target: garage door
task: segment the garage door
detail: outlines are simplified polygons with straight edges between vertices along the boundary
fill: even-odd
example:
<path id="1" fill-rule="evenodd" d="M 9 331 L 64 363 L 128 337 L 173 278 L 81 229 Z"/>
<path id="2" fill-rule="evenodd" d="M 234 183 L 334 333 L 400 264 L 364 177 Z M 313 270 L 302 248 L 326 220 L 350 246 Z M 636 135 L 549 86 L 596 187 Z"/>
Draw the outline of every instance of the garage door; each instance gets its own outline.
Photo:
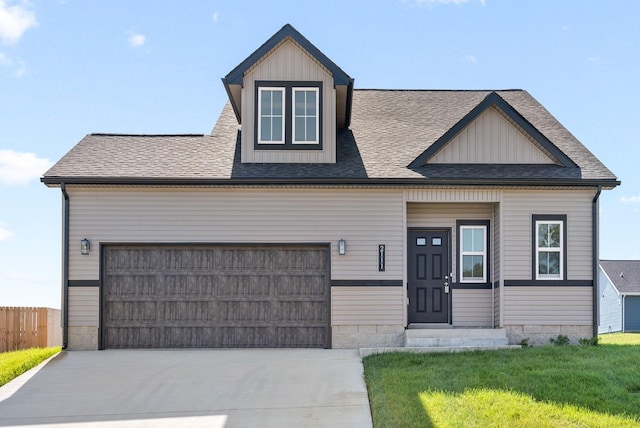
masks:
<path id="1" fill-rule="evenodd" d="M 329 255 L 327 246 L 160 246 L 106 246 L 103 251 L 102 312 L 102 348 L 293 347 L 330 347 L 329 307 L 330 293 Z"/>

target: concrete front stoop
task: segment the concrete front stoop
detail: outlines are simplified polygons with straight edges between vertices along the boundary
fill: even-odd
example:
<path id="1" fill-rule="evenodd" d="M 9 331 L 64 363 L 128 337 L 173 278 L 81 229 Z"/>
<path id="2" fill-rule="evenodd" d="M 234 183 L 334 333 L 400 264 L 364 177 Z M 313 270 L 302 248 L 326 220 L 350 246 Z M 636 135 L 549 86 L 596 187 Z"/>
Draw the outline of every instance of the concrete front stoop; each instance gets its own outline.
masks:
<path id="1" fill-rule="evenodd" d="M 408 328 L 404 334 L 404 347 L 360 348 L 361 357 L 377 353 L 394 352 L 409 352 L 416 353 L 439 352 L 453 352 L 506 349 L 521 349 L 521 345 L 509 345 L 505 329 L 473 328 Z"/>

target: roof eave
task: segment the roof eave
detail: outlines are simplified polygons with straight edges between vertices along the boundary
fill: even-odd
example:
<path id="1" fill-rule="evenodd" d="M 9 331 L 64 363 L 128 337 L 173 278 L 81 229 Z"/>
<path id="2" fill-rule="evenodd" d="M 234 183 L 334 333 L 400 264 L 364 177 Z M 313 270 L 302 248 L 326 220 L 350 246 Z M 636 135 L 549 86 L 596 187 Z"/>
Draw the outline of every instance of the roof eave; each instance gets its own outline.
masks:
<path id="1" fill-rule="evenodd" d="M 333 185 L 381 186 L 460 186 L 483 187 L 529 187 L 533 186 L 550 187 L 595 187 L 600 186 L 608 190 L 620 185 L 620 181 L 614 180 L 582 179 L 578 180 L 534 179 L 507 180 L 503 179 L 460 179 L 456 180 L 448 179 L 377 178 L 365 179 L 357 178 L 353 179 L 345 178 L 307 178 L 303 179 L 295 178 L 204 178 L 162 177 L 73 177 L 45 176 L 40 179 L 42 183 L 50 187 L 56 187 L 62 183 L 68 184 L 85 185 L 187 185 L 219 186 L 254 185 L 267 187 L 273 185 Z"/>

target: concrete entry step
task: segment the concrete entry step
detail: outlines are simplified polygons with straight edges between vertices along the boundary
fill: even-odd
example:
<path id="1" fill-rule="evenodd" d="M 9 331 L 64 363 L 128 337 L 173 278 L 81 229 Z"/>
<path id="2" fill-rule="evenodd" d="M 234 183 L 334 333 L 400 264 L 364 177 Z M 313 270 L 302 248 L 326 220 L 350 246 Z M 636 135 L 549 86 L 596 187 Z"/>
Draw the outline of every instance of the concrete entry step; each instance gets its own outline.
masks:
<path id="1" fill-rule="evenodd" d="M 427 328 L 410 328 L 405 331 L 404 346 L 408 348 L 443 347 L 484 347 L 507 346 L 508 340 L 505 329 L 464 328 L 433 329 Z"/>

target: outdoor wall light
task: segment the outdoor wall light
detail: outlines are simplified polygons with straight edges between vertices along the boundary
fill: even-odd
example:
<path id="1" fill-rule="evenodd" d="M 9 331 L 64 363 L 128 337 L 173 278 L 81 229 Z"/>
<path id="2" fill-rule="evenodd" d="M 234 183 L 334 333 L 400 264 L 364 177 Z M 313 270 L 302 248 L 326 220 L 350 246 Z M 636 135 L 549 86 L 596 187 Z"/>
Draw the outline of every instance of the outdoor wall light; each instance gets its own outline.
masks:
<path id="1" fill-rule="evenodd" d="M 346 242 L 344 239 L 340 239 L 338 242 L 338 254 L 341 255 L 345 255 L 346 253 Z"/>
<path id="2" fill-rule="evenodd" d="M 89 255 L 90 253 L 91 248 L 91 244 L 89 240 L 85 238 L 81 240 L 81 254 L 84 255 Z"/>

